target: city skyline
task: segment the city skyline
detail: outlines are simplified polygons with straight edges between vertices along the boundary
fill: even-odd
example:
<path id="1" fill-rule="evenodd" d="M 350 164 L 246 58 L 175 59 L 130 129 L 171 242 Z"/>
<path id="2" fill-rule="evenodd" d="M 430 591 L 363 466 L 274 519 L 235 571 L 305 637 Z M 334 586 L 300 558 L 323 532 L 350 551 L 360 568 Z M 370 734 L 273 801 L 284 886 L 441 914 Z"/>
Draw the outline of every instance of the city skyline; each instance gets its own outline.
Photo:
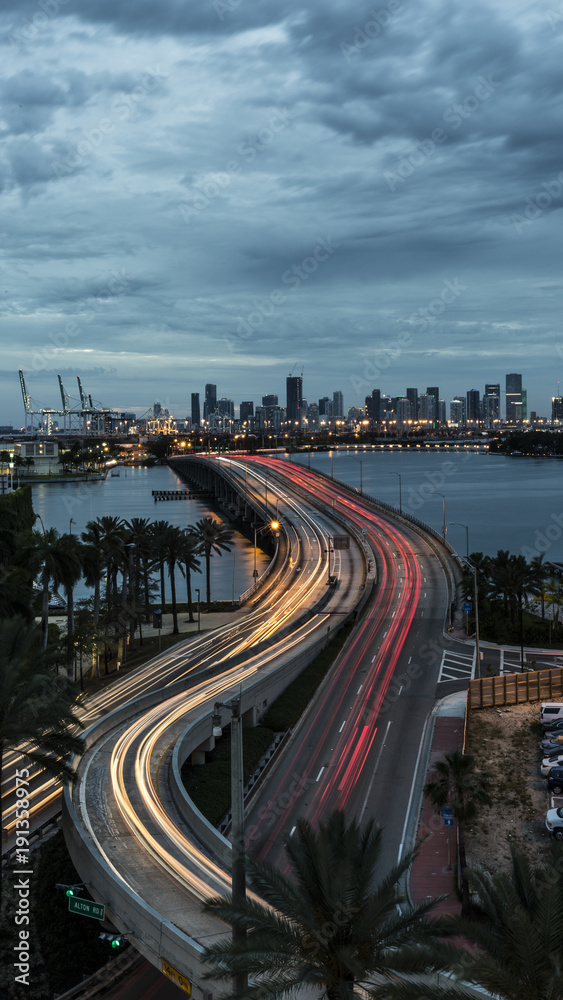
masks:
<path id="1" fill-rule="evenodd" d="M 563 180 L 557 143 L 562 69 L 563 16 L 504 0 L 470 8 L 455 0 L 446 19 L 433 0 L 408 10 L 402 1 L 372 10 L 359 3 L 248 4 L 197 0 L 181 9 L 167 0 L 156 9 L 123 2 L 115 9 L 86 0 L 78 7 L 51 0 L 38 9 L 35 0 L 6 0 L 0 18 L 0 49 L 4 65 L 0 206 L 2 212 L 0 422 L 17 424 L 22 411 L 15 373 L 21 367 L 40 406 L 56 406 L 56 373 L 69 383 L 79 372 L 89 392 L 106 406 L 142 412 L 158 397 L 170 411 L 189 413 L 189 392 L 201 392 L 211 377 L 226 397 L 255 402 L 262 391 L 282 395 L 287 372 L 303 366 L 308 398 L 339 388 L 347 406 L 360 405 L 376 385 L 390 393 L 439 381 L 446 399 L 468 387 L 498 380 L 507 367 L 525 373 L 529 409 L 545 414 L 563 368 L 563 344 L 559 335 L 560 243 L 557 211 L 563 203 Z"/>

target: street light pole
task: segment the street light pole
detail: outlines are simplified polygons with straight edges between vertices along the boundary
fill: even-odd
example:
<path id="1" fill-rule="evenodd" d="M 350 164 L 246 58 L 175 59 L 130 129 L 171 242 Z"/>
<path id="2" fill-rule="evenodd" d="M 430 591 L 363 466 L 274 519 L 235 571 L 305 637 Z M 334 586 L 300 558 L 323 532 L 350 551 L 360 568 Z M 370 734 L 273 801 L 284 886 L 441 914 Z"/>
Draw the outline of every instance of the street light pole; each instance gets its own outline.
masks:
<path id="1" fill-rule="evenodd" d="M 479 624 L 478 590 L 477 575 L 477 566 L 471 563 L 468 558 L 464 559 L 460 557 L 465 564 L 466 562 L 473 572 L 474 578 L 474 593 L 475 615 L 476 641 L 476 666 L 477 678 L 480 679 L 480 647 Z"/>
<path id="2" fill-rule="evenodd" d="M 433 491 L 432 495 L 440 495 L 443 500 L 443 526 L 442 528 L 443 540 L 445 544 L 447 530 L 446 526 L 445 513 L 445 495 L 437 491 Z"/>
<path id="3" fill-rule="evenodd" d="M 198 625 L 197 629 L 198 635 L 201 631 L 200 618 L 200 589 L 196 587 L 195 591 L 197 595 L 197 616 L 198 614 L 197 625 Z"/>
<path id="4" fill-rule="evenodd" d="M 392 474 L 397 476 L 399 480 L 399 501 L 400 513 L 402 516 L 402 474 L 395 472 L 391 472 L 388 474 Z"/>
<path id="5" fill-rule="evenodd" d="M 469 559 L 469 539 L 468 530 L 469 532 L 468 526 L 460 522 L 447 522 L 451 525 L 454 524 L 465 528 L 466 534 L 466 558 Z"/>

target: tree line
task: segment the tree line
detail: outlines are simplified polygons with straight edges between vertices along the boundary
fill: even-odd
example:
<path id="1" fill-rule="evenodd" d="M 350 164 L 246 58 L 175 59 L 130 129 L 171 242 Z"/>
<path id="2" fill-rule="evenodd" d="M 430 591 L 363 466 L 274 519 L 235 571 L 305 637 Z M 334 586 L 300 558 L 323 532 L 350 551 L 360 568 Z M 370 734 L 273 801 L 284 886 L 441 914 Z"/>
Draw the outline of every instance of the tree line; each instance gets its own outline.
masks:
<path id="1" fill-rule="evenodd" d="M 559 567 L 547 562 L 544 554 L 536 555 L 529 563 L 523 555 L 515 555 L 506 550 L 498 550 L 496 556 L 487 556 L 480 552 L 472 552 L 468 561 L 476 570 L 480 621 L 482 632 L 490 631 L 494 640 L 501 629 L 504 635 L 498 637 L 502 642 L 509 638 L 546 641 L 546 611 L 551 613 L 547 617 L 550 633 L 552 628 L 554 637 L 563 626 L 560 615 L 563 604 L 563 584 Z M 463 590 L 465 597 L 474 600 L 474 573 L 466 570 L 463 579 Z M 534 615 L 539 611 L 542 621 L 523 621 L 524 610 L 531 610 Z M 469 616 L 470 624 L 474 621 L 472 612 Z"/>

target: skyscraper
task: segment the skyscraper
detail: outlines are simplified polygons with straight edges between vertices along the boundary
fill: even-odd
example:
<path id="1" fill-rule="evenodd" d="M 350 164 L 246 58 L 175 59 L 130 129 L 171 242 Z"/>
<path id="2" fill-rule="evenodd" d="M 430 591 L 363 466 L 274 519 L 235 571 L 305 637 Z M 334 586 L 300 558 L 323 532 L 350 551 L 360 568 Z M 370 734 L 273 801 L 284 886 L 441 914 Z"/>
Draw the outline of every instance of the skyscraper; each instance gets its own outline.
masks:
<path id="1" fill-rule="evenodd" d="M 411 404 L 411 416 L 414 420 L 418 419 L 418 413 L 419 409 L 418 402 L 418 389 L 413 387 L 406 389 L 406 397 Z"/>
<path id="2" fill-rule="evenodd" d="M 289 375 L 286 380 L 286 402 L 287 418 L 288 422 L 301 424 L 303 401 L 303 380 L 301 376 L 293 376 Z"/>
<path id="3" fill-rule="evenodd" d="M 266 407 L 273 406 L 278 406 L 278 396 L 275 394 L 267 394 L 262 397 L 262 406 Z"/>
<path id="4" fill-rule="evenodd" d="M 479 390 L 471 389 L 466 392 L 467 406 L 466 411 L 467 421 L 476 424 L 481 421 L 481 412 L 480 395 Z"/>
<path id="5" fill-rule="evenodd" d="M 214 384 L 206 384 L 205 387 L 204 415 L 204 419 L 208 420 L 215 413 L 217 398 L 217 386 Z"/>
<path id="6" fill-rule="evenodd" d="M 333 415 L 336 417 L 343 417 L 343 393 L 340 391 L 334 391 L 333 394 Z"/>
<path id="7" fill-rule="evenodd" d="M 254 405 L 253 401 L 242 401 L 240 404 L 240 419 L 241 423 L 243 423 L 250 419 L 254 417 Z"/>
<path id="8" fill-rule="evenodd" d="M 506 374 L 506 392 L 505 396 L 506 402 L 506 421 L 510 423 L 517 423 L 526 417 L 523 412 L 522 375 L 517 373 Z"/>
<path id="9" fill-rule="evenodd" d="M 191 424 L 192 428 L 199 427 L 201 421 L 200 418 L 200 406 L 199 393 L 191 393 Z"/>
<path id="10" fill-rule="evenodd" d="M 381 416 L 381 391 L 378 389 L 374 389 L 371 394 L 372 395 L 365 398 L 367 416 L 376 423 L 379 423 Z"/>
<path id="11" fill-rule="evenodd" d="M 484 426 L 488 429 L 494 428 L 500 421 L 500 384 L 486 384 L 482 402 Z"/>

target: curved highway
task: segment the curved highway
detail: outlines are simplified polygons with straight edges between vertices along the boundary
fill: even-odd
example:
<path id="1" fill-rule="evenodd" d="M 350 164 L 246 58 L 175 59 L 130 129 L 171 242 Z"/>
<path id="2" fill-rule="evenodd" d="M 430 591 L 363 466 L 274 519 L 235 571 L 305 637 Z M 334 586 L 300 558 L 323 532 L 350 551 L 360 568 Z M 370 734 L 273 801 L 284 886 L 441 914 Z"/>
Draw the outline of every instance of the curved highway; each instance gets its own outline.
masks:
<path id="1" fill-rule="evenodd" d="M 391 753 L 393 719 L 404 687 L 422 701 L 434 698 L 435 670 L 407 669 L 426 634 L 435 636 L 442 631 L 449 599 L 448 580 L 436 544 L 365 503 L 361 497 L 300 468 L 275 460 L 229 461 L 229 475 L 243 480 L 254 491 L 264 487 L 277 494 L 280 516 L 300 538 L 292 544 L 290 590 L 280 586 L 268 597 L 266 613 L 224 637 L 215 657 L 191 658 L 183 673 L 191 686 L 143 712 L 133 721 L 107 728 L 81 763 L 73 798 L 78 820 L 106 869 L 124 886 L 201 946 L 225 931 L 220 924 L 201 914 L 201 899 L 229 887 L 228 859 L 219 837 L 210 829 L 208 844 L 188 832 L 169 789 L 171 751 L 183 730 L 206 715 L 209 724 L 213 701 L 280 670 L 294 652 L 324 633 L 333 614 L 341 615 L 355 606 L 364 586 L 362 574 L 358 579 L 359 549 L 334 554 L 332 569 L 341 582 L 319 614 L 312 607 L 326 585 L 329 536 L 342 533 L 342 517 L 369 545 L 379 574 L 376 596 L 304 721 L 298 728 L 263 793 L 252 806 L 247 821 L 249 848 L 277 860 L 285 834 L 290 836 L 296 815 L 306 815 L 314 821 L 337 804 L 358 817 L 378 813 L 393 830 L 389 853 L 401 851 L 409 809 L 407 781 L 392 792 L 389 786 L 393 765 L 401 772 L 401 754 L 408 758 L 406 740 L 399 730 L 396 759 Z M 126 926 L 134 920 L 134 912 L 126 914 L 109 908 L 121 931 L 131 930 L 136 947 L 153 960 L 164 953 Z M 405 679 L 396 695 L 390 687 L 394 673 L 405 665 Z M 96 887 L 87 859 L 74 858 L 80 872 Z M 302 620 L 280 639 L 273 634 L 299 613 Z M 313 507 L 314 503 L 338 517 L 338 524 Z M 413 711 L 411 732 L 415 732 L 423 716 Z M 411 777 L 414 762 L 404 761 Z M 231 657 L 242 658 L 233 667 Z"/>

